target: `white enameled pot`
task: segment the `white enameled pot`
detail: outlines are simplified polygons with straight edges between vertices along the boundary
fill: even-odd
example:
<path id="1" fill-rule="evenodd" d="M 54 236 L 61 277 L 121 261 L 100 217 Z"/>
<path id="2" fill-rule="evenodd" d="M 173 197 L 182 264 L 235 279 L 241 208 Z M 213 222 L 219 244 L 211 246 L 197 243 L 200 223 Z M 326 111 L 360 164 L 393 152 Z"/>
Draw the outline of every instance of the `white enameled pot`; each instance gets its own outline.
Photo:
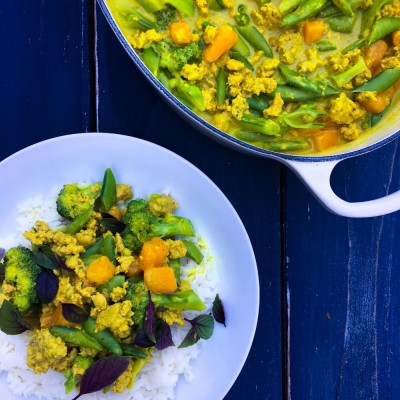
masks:
<path id="1" fill-rule="evenodd" d="M 390 116 L 385 117 L 383 121 L 377 124 L 369 135 L 346 146 L 342 147 L 335 152 L 324 155 L 308 156 L 292 155 L 268 151 L 243 142 L 218 129 L 197 115 L 185 106 L 168 91 L 161 84 L 152 74 L 126 40 L 113 18 L 105 0 L 97 0 L 99 5 L 116 36 L 134 63 L 160 94 L 165 101 L 171 106 L 186 120 L 193 126 L 215 140 L 237 150 L 255 155 L 274 159 L 280 161 L 293 170 L 321 203 L 325 207 L 332 212 L 342 216 L 359 218 L 364 217 L 371 217 L 383 215 L 400 210 L 400 191 L 391 194 L 381 198 L 362 202 L 347 202 L 336 195 L 332 189 L 330 182 L 331 173 L 336 165 L 342 160 L 370 152 L 384 145 L 400 136 L 400 113 L 397 98 L 393 103 Z"/>

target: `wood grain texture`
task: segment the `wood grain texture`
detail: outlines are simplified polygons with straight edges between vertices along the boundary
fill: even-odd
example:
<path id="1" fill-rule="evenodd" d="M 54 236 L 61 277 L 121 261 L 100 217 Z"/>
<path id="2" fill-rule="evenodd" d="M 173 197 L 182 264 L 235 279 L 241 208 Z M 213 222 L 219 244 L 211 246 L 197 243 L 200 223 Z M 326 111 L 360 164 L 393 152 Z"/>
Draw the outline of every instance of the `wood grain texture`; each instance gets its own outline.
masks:
<path id="1" fill-rule="evenodd" d="M 0 107 L 1 111 L 0 142 L 0 159 L 26 146 L 50 137 L 58 136 L 69 133 L 85 132 L 89 129 L 91 116 L 90 105 L 90 92 L 88 34 L 89 12 L 88 1 L 73 2 L 66 0 L 54 2 L 20 0 L 22 1 L 2 0 L 0 4 L 0 50 L 1 54 L 0 73 Z"/>
<path id="2" fill-rule="evenodd" d="M 99 109 L 98 116 L 99 130 L 125 134 L 142 138 L 163 146 L 177 153 L 198 167 L 219 186 L 238 212 L 250 236 L 258 263 L 261 292 L 261 309 L 258 327 L 252 349 L 244 368 L 237 381 L 225 399 L 279 399 L 281 395 L 280 297 L 280 203 L 279 188 L 280 166 L 277 162 L 251 157 L 231 150 L 217 143 L 195 130 L 162 101 L 130 60 L 108 26 L 100 10 L 97 11 L 97 44 Z M 243 266 L 244 276 L 247 266 Z"/>
<path id="3" fill-rule="evenodd" d="M 286 252 L 287 260 L 287 287 L 289 322 L 289 333 L 290 399 L 397 399 L 400 379 L 399 322 L 399 307 L 398 284 L 400 276 L 399 232 L 400 212 L 381 217 L 364 219 L 350 219 L 332 215 L 323 209 L 290 172 L 286 184 L 287 198 Z M 375 198 L 400 189 L 398 143 L 394 142 L 365 156 L 342 162 L 333 175 L 333 186 L 342 197 L 350 201 L 359 201 Z"/>

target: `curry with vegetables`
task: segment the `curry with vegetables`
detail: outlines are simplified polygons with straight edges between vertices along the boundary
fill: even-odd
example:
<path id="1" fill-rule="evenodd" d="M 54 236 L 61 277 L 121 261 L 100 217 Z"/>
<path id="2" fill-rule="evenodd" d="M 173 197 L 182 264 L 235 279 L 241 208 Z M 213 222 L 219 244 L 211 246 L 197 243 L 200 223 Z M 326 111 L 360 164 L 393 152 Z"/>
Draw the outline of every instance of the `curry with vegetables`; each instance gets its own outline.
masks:
<path id="1" fill-rule="evenodd" d="M 400 80 L 400 2 L 396 0 L 258 0 L 250 1 L 210 0 L 107 0 L 111 13 L 127 40 L 156 78 L 185 105 L 214 126 L 238 139 L 267 150 L 300 154 L 318 154 L 329 152 L 362 136 L 384 116 L 393 101 Z"/>
<path id="2" fill-rule="evenodd" d="M 56 208 L 62 223 L 51 228 L 46 221 L 38 220 L 33 228 L 24 232 L 24 237 L 31 243 L 29 247 L 20 245 L 7 249 L 0 249 L 0 329 L 11 336 L 32 329 L 31 340 L 27 347 L 27 366 L 37 373 L 45 373 L 50 369 L 64 373 L 66 393 L 79 389 L 77 397 L 102 389 L 120 392 L 133 387 L 135 378 L 151 359 L 153 354 L 174 345 L 171 326 L 181 329 L 185 326 L 189 328 L 180 344 L 175 344 L 181 348 L 191 346 L 201 339 L 208 339 L 212 335 L 215 321 L 226 324 L 221 300 L 216 296 L 211 310 L 192 288 L 193 278 L 206 266 L 204 239 L 199 238 L 190 219 L 176 214 L 178 202 L 168 194 L 152 194 L 145 198 L 134 198 L 132 187 L 127 184 L 117 184 L 113 172 L 107 168 L 102 182 L 83 185 L 76 183 L 64 184 L 57 197 Z M 184 273 L 185 264 L 191 271 L 191 278 Z M 183 313 L 189 310 L 194 313 L 191 318 Z"/>

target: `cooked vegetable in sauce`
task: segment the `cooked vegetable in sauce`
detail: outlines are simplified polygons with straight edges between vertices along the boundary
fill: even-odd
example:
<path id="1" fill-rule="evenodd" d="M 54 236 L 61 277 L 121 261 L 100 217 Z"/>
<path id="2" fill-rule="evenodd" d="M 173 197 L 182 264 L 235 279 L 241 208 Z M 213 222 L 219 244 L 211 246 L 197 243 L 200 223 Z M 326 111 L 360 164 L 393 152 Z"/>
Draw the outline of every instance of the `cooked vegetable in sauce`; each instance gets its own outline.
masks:
<path id="1" fill-rule="evenodd" d="M 400 73 L 400 2 L 396 0 L 260 0 L 236 2 L 232 0 L 108 0 L 108 4 L 117 23 L 128 41 L 157 79 L 183 103 L 200 116 L 221 130 L 241 140 L 268 150 L 304 154 L 327 152 L 360 137 L 379 121 L 388 109 L 399 85 Z"/>
<path id="2" fill-rule="evenodd" d="M 102 182 L 82 185 L 75 183 L 65 184 L 59 192 L 55 204 L 58 214 L 63 217 L 56 226 L 51 227 L 46 221 L 38 220 L 33 228 L 22 233 L 30 243 L 29 247 L 18 245 L 6 250 L 0 248 L 0 330 L 9 335 L 19 334 L 27 330 L 33 330 L 27 349 L 27 366 L 37 373 L 45 373 L 50 369 L 63 373 L 66 378 L 65 389 L 67 394 L 76 389 L 80 391 L 74 400 L 84 394 L 103 389 L 122 392 L 133 387 L 135 378 L 156 353 L 174 345 L 172 325 L 177 329 L 183 329 L 183 340 L 176 344 L 180 348 L 191 346 L 201 339 L 207 339 L 213 334 L 214 320 L 225 325 L 224 309 L 218 295 L 208 307 L 192 287 L 194 278 L 205 271 L 207 262 L 202 260 L 207 249 L 203 239 L 199 238 L 190 219 L 174 214 L 179 204 L 168 194 L 152 194 L 145 198 L 134 198 L 130 184 L 117 184 L 113 172 L 107 168 Z M 185 314 L 189 310 L 196 314 Z"/>

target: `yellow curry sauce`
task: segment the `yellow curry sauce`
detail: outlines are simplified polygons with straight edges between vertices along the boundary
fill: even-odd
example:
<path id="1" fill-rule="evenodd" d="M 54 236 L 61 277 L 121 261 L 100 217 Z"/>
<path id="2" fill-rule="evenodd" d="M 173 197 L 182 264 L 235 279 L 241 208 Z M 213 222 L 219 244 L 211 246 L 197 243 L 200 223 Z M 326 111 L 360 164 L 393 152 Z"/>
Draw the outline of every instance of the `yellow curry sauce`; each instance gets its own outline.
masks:
<path id="1" fill-rule="evenodd" d="M 400 4 L 397 0 L 290 0 L 267 2 L 263 0 L 238 2 L 231 0 L 107 0 L 111 13 L 128 41 L 156 77 L 180 100 L 197 114 L 221 130 L 239 139 L 268 150 L 301 154 L 313 154 L 331 151 L 360 137 L 379 121 L 390 107 L 400 76 Z"/>

